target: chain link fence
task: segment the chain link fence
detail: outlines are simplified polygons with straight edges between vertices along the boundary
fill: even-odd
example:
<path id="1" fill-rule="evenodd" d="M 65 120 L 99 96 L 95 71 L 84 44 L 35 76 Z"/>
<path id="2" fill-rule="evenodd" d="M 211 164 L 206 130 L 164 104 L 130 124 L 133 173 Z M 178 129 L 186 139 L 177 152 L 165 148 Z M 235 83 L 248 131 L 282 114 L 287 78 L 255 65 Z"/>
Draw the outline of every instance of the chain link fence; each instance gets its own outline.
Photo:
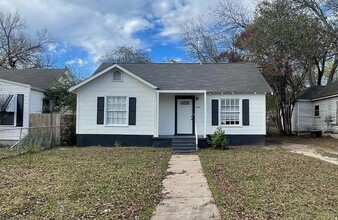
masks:
<path id="1" fill-rule="evenodd" d="M 8 143 L 0 145 L 0 159 L 23 154 L 29 153 L 33 153 L 59 146 L 73 146 L 75 143 L 75 126 L 45 126 L 43 127 L 30 127 L 26 128 L 2 129 L 0 132 L 5 133 L 12 133 L 18 135 L 18 140 L 12 141 L 1 141 L 4 143 Z"/>

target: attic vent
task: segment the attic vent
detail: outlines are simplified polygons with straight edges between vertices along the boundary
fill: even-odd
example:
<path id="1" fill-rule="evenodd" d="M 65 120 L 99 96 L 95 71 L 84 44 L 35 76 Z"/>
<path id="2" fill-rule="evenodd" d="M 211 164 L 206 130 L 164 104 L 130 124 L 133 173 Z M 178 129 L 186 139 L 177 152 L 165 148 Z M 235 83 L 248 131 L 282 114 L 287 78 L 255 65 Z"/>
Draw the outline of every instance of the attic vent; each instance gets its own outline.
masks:
<path id="1" fill-rule="evenodd" d="M 119 71 L 115 71 L 112 76 L 114 82 L 115 81 L 122 81 L 122 73 Z"/>

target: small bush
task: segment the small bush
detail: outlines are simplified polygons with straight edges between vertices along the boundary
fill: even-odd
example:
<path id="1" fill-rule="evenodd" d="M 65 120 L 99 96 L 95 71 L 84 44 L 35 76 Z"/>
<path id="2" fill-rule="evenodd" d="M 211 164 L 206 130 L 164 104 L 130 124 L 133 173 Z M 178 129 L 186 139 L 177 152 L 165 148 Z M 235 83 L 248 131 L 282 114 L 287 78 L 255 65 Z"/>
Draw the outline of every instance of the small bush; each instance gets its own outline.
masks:
<path id="1" fill-rule="evenodd" d="M 211 137 L 211 146 L 216 149 L 220 149 L 224 150 L 229 148 L 228 145 L 228 141 L 224 131 L 219 127 L 218 127 L 216 131 L 215 131 Z"/>
<path id="2" fill-rule="evenodd" d="M 117 147 L 123 147 L 123 143 L 120 141 L 115 141 L 114 146 Z"/>

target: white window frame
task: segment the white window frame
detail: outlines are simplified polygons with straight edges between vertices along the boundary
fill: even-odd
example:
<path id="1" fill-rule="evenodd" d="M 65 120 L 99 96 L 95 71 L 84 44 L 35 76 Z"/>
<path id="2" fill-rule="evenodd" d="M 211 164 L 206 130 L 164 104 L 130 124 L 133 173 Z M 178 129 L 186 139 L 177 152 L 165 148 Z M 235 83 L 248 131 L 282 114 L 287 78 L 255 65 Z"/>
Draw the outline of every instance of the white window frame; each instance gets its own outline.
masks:
<path id="1" fill-rule="evenodd" d="M 121 70 L 117 70 L 113 72 L 112 75 L 112 81 L 115 82 L 122 82 L 123 80 L 123 72 L 119 71 Z M 121 75 L 121 79 L 117 80 L 118 79 L 114 79 L 115 72 L 116 73 L 120 73 Z"/>
<path id="2" fill-rule="evenodd" d="M 241 98 L 235 98 L 237 97 L 231 98 L 227 97 L 229 98 L 220 98 L 219 101 L 219 125 L 223 127 L 241 127 L 242 125 L 242 102 Z M 238 100 L 239 102 L 239 112 L 238 110 L 239 116 L 239 124 L 222 124 L 221 113 L 222 113 L 221 109 L 222 105 L 222 100 L 225 100 L 225 106 L 226 104 L 226 100 Z M 232 112 L 235 113 L 237 112 Z"/>
<path id="3" fill-rule="evenodd" d="M 314 106 L 314 110 L 313 114 L 315 118 L 319 118 L 320 116 L 320 106 L 321 105 L 317 104 L 315 105 Z M 318 115 L 316 115 L 316 106 L 318 106 Z"/>
<path id="4" fill-rule="evenodd" d="M 106 96 L 105 99 L 105 105 L 104 120 L 105 126 L 123 127 L 125 127 L 129 125 L 129 96 Z M 108 114 L 107 113 L 108 109 L 107 111 L 108 99 L 110 97 L 122 97 L 126 98 L 126 123 L 124 124 L 108 124 L 107 118 Z"/>

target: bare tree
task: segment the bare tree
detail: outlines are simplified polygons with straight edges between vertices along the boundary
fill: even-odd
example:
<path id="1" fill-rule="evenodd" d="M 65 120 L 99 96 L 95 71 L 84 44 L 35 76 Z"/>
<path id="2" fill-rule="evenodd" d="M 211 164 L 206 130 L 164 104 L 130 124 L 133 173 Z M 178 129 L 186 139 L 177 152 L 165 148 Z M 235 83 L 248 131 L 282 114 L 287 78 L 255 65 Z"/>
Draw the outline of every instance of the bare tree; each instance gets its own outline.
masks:
<path id="1" fill-rule="evenodd" d="M 233 43 L 238 34 L 244 30 L 247 25 L 251 22 L 253 13 L 240 1 L 236 0 L 220 0 L 215 8 L 211 8 L 211 15 L 209 20 L 204 19 L 201 17 L 197 19 L 190 19 L 186 21 L 184 25 L 181 26 L 181 38 L 186 50 L 187 54 L 193 58 L 203 63 L 217 63 L 236 62 L 243 61 L 243 54 L 241 50 L 240 52 Z"/>
<path id="2" fill-rule="evenodd" d="M 323 77 L 327 72 L 327 84 L 329 84 L 333 81 L 334 77 L 337 73 L 338 65 L 338 7 L 338 0 L 294 0 L 294 4 L 302 10 L 318 19 L 321 23 L 322 28 L 318 30 L 321 34 L 322 46 L 322 53 L 318 56 L 314 56 L 314 64 L 317 70 L 317 80 L 316 84 L 321 86 Z"/>
<path id="3" fill-rule="evenodd" d="M 219 52 L 217 44 L 219 39 L 213 33 L 208 26 L 205 21 L 201 18 L 195 20 L 191 19 L 186 21 L 181 27 L 182 36 L 181 34 L 182 41 L 186 49 L 186 53 L 193 58 L 197 60 L 202 63 L 214 63 L 218 61 L 214 58 L 218 56 Z"/>
<path id="4" fill-rule="evenodd" d="M 41 61 L 42 59 L 42 55 L 46 50 L 45 46 L 52 41 L 46 30 L 38 31 L 34 37 L 32 37 L 26 33 L 27 27 L 26 21 L 21 18 L 18 13 L 13 14 L 9 13 L 0 12 L 0 67 L 9 69 L 12 68 L 29 68 L 40 67 L 43 65 Z"/>
<path id="5" fill-rule="evenodd" d="M 147 51 L 138 49 L 134 49 L 133 47 L 124 45 L 126 46 L 122 46 L 115 48 L 117 49 L 107 51 L 106 53 L 99 58 L 99 62 L 102 63 L 150 63 L 151 61 L 150 55 Z"/>
<path id="6" fill-rule="evenodd" d="M 252 20 L 253 16 L 253 14 L 249 9 L 248 7 L 244 5 L 242 1 L 236 0 L 220 0 L 217 5 L 216 7 L 211 9 L 213 18 L 215 19 L 217 28 L 222 30 L 228 32 L 231 30 L 237 30 L 241 31 L 242 30 L 248 26 Z"/>

